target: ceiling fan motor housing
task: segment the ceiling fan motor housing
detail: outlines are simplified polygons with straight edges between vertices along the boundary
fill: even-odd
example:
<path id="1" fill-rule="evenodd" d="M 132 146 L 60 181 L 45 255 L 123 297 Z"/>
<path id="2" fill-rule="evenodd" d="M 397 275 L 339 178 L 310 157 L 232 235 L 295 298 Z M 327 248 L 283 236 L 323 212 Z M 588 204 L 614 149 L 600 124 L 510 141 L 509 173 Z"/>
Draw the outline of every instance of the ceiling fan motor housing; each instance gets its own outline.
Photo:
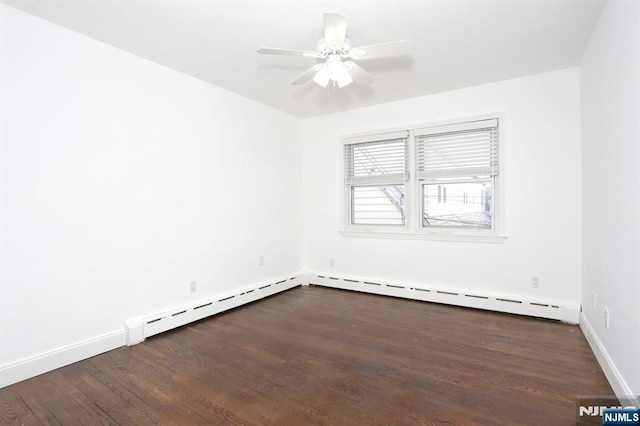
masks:
<path id="1" fill-rule="evenodd" d="M 342 57 L 347 57 L 351 48 L 351 41 L 345 38 L 343 46 L 341 49 L 336 48 L 338 47 L 335 42 L 332 42 L 332 46 L 327 46 L 324 38 L 319 40 L 316 46 L 316 50 L 322 57 L 326 58 L 332 55 L 338 54 Z"/>

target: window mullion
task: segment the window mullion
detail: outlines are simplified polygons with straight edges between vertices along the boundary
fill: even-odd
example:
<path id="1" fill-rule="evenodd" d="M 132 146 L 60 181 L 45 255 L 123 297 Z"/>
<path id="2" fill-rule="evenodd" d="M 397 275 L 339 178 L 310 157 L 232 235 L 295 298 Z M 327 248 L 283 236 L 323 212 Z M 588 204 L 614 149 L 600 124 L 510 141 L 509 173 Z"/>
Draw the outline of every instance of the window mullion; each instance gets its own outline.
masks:
<path id="1" fill-rule="evenodd" d="M 409 177 L 407 182 L 406 195 L 406 209 L 407 227 L 410 232 L 414 232 L 417 230 L 419 222 L 417 216 L 419 211 L 418 202 L 419 198 L 417 192 L 418 186 L 416 181 L 417 173 L 417 162 L 415 136 L 414 131 L 410 129 L 409 134 L 408 165 L 408 173 Z"/>

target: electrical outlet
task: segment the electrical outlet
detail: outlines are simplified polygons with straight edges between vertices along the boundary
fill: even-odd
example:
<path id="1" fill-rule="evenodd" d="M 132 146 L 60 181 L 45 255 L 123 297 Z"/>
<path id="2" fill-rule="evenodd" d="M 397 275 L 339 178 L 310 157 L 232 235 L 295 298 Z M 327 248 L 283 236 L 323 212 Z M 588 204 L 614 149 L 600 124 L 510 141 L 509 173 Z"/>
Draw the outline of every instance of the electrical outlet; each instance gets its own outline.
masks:
<path id="1" fill-rule="evenodd" d="M 604 309 L 604 327 L 608 329 L 610 325 L 610 319 L 609 310 L 606 306 Z"/>
<path id="2" fill-rule="evenodd" d="M 190 289 L 191 293 L 192 293 L 196 292 L 197 288 L 197 284 L 196 281 L 191 281 L 190 285 Z"/>
<path id="3" fill-rule="evenodd" d="M 532 277 L 531 278 L 531 287 L 534 288 L 539 288 L 539 278 L 535 276 L 534 276 Z"/>
<path id="4" fill-rule="evenodd" d="M 330 266 L 333 267 L 335 266 L 335 260 L 332 258 L 330 258 L 329 261 Z"/>
<path id="5" fill-rule="evenodd" d="M 259 266 L 263 266 L 264 264 L 264 255 L 259 255 L 258 260 L 258 262 Z"/>
<path id="6" fill-rule="evenodd" d="M 597 300 L 595 290 L 593 293 L 592 291 L 593 301 L 593 309 L 594 311 L 597 310 Z"/>

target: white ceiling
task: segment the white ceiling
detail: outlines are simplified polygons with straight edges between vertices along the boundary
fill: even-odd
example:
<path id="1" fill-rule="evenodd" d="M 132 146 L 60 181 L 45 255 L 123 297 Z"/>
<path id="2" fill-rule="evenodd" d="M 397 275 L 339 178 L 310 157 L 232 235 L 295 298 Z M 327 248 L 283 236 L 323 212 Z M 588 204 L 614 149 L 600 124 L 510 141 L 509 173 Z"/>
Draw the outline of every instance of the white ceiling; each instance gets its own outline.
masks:
<path id="1" fill-rule="evenodd" d="M 578 65 L 587 41 L 604 4 L 604 0 L 344 0 L 336 1 L 284 0 L 0 0 L 4 3 L 150 60 L 167 66 L 299 117 L 309 117 L 559 69 Z M 321 37 L 323 12 L 341 12 L 349 17 L 348 37 L 355 46 L 408 38 L 414 42 L 414 52 L 411 56 L 360 61 L 362 66 L 378 78 L 367 88 L 353 84 L 341 89 L 324 89 L 311 82 L 303 86 L 292 86 L 288 83 L 317 61 L 311 58 L 258 55 L 255 50 L 261 46 L 313 50 Z"/>

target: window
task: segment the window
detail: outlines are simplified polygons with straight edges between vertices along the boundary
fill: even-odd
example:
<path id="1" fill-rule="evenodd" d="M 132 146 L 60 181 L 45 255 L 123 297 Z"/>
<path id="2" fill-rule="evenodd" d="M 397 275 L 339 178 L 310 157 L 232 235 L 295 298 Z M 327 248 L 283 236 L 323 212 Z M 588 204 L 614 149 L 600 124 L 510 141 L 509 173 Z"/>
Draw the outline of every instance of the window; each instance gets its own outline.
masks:
<path id="1" fill-rule="evenodd" d="M 346 181 L 349 203 L 349 224 L 354 225 L 373 225 L 406 226 L 406 182 L 408 178 L 408 131 L 395 134 L 379 135 L 372 141 L 355 142 L 345 145 L 346 175 Z"/>
<path id="2" fill-rule="evenodd" d="M 415 131 L 417 158 L 417 177 L 419 181 L 421 204 L 421 227 L 426 228 L 446 227 L 462 228 L 493 229 L 493 196 L 494 180 L 498 173 L 497 119 L 420 129 Z"/>
<path id="3" fill-rule="evenodd" d="M 488 236 L 497 234 L 496 210 L 499 167 L 498 118 L 492 118 L 411 129 L 405 131 L 345 139 L 344 143 L 345 177 L 345 230 L 352 231 L 380 233 L 429 234 L 481 235 Z"/>

